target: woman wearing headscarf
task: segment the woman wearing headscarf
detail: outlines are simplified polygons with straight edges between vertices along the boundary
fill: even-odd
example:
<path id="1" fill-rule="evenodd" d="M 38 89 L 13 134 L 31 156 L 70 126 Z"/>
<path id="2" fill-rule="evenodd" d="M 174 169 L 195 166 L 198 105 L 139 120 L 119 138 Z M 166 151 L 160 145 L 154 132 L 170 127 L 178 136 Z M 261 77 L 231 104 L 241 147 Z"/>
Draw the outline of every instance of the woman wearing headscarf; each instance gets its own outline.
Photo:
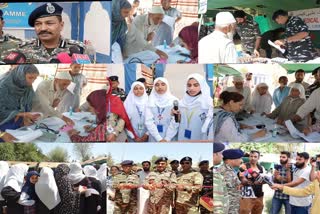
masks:
<path id="1" fill-rule="evenodd" d="M 123 49 L 125 44 L 126 38 L 126 34 L 128 29 L 127 24 L 125 18 L 129 16 L 130 14 L 131 8 L 131 4 L 126 0 L 118 0 L 112 2 L 112 41 L 111 45 L 113 45 L 116 41 L 120 46 L 122 51 Z"/>
<path id="2" fill-rule="evenodd" d="M 252 94 L 252 103 L 253 111 L 257 113 L 263 113 L 263 112 L 267 113 L 271 112 L 271 107 L 273 102 L 272 97 L 269 92 L 268 89 L 268 85 L 264 83 L 259 83 L 261 84 L 258 84 Z"/>
<path id="3" fill-rule="evenodd" d="M 97 126 L 92 128 L 87 126 L 84 127 L 89 134 L 86 136 L 80 136 L 78 131 L 74 129 L 70 130 L 68 133 L 72 142 L 105 142 L 106 140 L 106 106 L 105 102 L 106 92 L 105 88 L 100 90 L 97 90 L 90 93 L 87 97 L 87 102 L 89 106 L 90 111 L 94 113 L 96 116 L 96 120 Z"/>
<path id="4" fill-rule="evenodd" d="M 179 38 L 183 46 L 190 51 L 190 55 L 191 61 L 187 62 L 188 63 L 197 64 L 198 62 L 198 26 L 196 25 L 190 25 L 192 26 L 187 26 L 182 29 L 179 33 Z"/>
<path id="5" fill-rule="evenodd" d="M 21 195 L 19 200 L 19 204 L 21 204 L 24 208 L 24 214 L 35 213 L 36 213 L 36 209 L 38 202 L 39 198 L 37 196 L 35 192 L 35 184 L 37 183 L 39 175 L 39 173 L 35 171 L 31 171 L 27 173 L 25 180 L 25 182 L 22 188 Z"/>
<path id="6" fill-rule="evenodd" d="M 288 97 L 287 95 L 284 99 L 280 105 L 274 110 L 270 113 L 265 115 L 269 118 L 273 119 L 277 119 L 277 124 L 282 125 L 284 125 L 285 120 L 290 120 L 296 113 L 298 110 L 300 106 L 304 104 L 306 100 L 305 95 L 305 91 L 303 85 L 299 83 L 293 83 L 290 88 Z M 295 127 L 302 131 L 304 124 L 305 126 L 305 121 L 301 121 L 303 122 L 294 123 Z"/>
<path id="7" fill-rule="evenodd" d="M 2 190 L 4 186 L 6 179 L 5 181 L 6 177 L 6 176 L 9 170 L 9 166 L 7 162 L 3 161 L 0 161 L 0 192 L 0 194 Z M 1 195 L 1 193 L 0 196 L 0 214 L 3 214 L 3 207 L 6 206 L 5 200 L 4 199 Z"/>
<path id="8" fill-rule="evenodd" d="M 127 139 L 122 139 L 121 132 L 122 134 L 124 129 L 126 130 L 127 134 L 130 138 L 134 139 L 138 137 L 135 132 L 132 126 L 123 104 L 120 98 L 116 96 L 112 95 L 112 92 L 111 81 L 107 76 L 107 85 L 106 83 L 107 91 L 106 99 L 107 107 L 107 142 L 113 142 L 118 141 L 123 142 Z"/>
<path id="9" fill-rule="evenodd" d="M 145 125 L 149 133 L 149 142 L 164 142 L 172 140 L 167 136 L 167 132 L 170 122 L 172 118 L 171 114 L 171 110 L 173 106 L 173 102 L 178 99 L 170 93 L 170 88 L 169 83 L 167 79 L 162 77 L 159 77 L 154 80 L 153 88 L 150 94 L 147 107 L 146 108 Z"/>
<path id="10" fill-rule="evenodd" d="M 90 184 L 91 188 L 87 189 L 88 194 L 86 194 L 85 205 L 86 213 L 91 214 L 96 214 L 100 213 L 102 207 L 101 205 L 102 201 L 101 194 L 102 190 L 101 183 L 97 175 L 97 171 L 93 166 L 89 165 L 88 165 L 83 168 L 84 173 L 88 180 Z"/>
<path id="11" fill-rule="evenodd" d="M 55 180 L 53 171 L 52 169 L 47 167 L 43 167 L 40 172 L 40 176 L 37 183 L 35 185 L 35 191 L 39 199 L 37 206 L 37 213 L 46 214 L 51 214 L 53 209 L 59 204 L 61 200 L 59 194 L 57 185 Z"/>
<path id="12" fill-rule="evenodd" d="M 97 176 L 99 179 L 101 183 L 101 192 L 102 190 L 101 196 L 102 200 L 101 205 L 101 209 L 99 213 L 100 214 L 106 214 L 106 202 L 107 198 L 106 198 L 107 180 L 107 167 L 106 163 L 105 163 L 101 165 L 97 172 Z"/>
<path id="13" fill-rule="evenodd" d="M 83 188 L 79 188 L 78 190 L 74 190 L 71 182 L 68 178 L 68 176 L 70 169 L 66 164 L 59 164 L 56 169 L 55 171 L 55 175 L 54 175 L 61 201 L 54 209 L 54 214 L 79 214 L 80 210 L 80 194 L 85 191 Z"/>
<path id="14" fill-rule="evenodd" d="M 33 123 L 41 115 L 30 113 L 32 106 L 32 101 L 35 93 L 32 87 L 32 84 L 39 74 L 38 69 L 34 65 L 30 64 L 31 65 L 20 65 L 11 70 L 11 71 L 0 80 L 0 133 L 8 129 L 17 129 L 25 125 L 29 125 Z M 0 136 L 0 142 L 7 140 L 2 138 L 6 136 Z"/>
<path id="15" fill-rule="evenodd" d="M 210 89 L 206 82 L 205 78 L 201 75 L 196 73 L 188 76 L 187 80 L 185 93 L 182 99 L 179 103 L 179 111 L 172 110 L 174 115 L 177 115 L 170 125 L 169 130 L 169 137 L 174 137 L 178 131 L 178 141 L 189 140 L 203 140 L 208 138 L 202 133 L 202 127 L 207 117 L 208 111 L 213 102 L 213 101 L 210 95 Z"/>
<path id="16" fill-rule="evenodd" d="M 124 103 L 124 106 L 128 115 L 128 116 L 136 134 L 137 134 L 137 138 L 135 139 L 128 137 L 128 141 L 131 142 L 145 142 L 147 141 L 149 136 L 147 132 L 147 130 L 144 124 L 145 118 L 145 113 L 146 105 L 148 102 L 148 96 L 146 92 L 144 84 L 140 82 L 135 82 L 131 85 L 131 89 Z"/>
<path id="17" fill-rule="evenodd" d="M 6 200 L 7 204 L 7 214 L 24 214 L 24 208 L 19 202 L 20 197 L 24 180 L 24 176 L 25 176 L 28 170 L 28 166 L 25 164 L 20 163 L 20 164 L 13 165 L 9 170 L 6 176 L 5 181 L 4 187 L 1 192 L 2 197 Z"/>

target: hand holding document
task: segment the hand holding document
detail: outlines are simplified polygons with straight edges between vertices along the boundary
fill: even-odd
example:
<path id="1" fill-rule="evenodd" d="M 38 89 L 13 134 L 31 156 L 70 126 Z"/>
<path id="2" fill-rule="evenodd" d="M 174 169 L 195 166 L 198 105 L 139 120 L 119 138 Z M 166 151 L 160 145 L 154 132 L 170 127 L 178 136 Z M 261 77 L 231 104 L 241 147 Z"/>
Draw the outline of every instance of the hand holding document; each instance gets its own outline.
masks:
<path id="1" fill-rule="evenodd" d="M 300 137 L 304 139 L 308 142 L 320 142 L 320 133 L 315 132 L 309 133 L 311 134 L 306 135 L 295 128 L 291 120 L 287 120 L 286 122 L 285 120 L 286 127 L 288 128 L 290 135 L 294 138 L 298 138 Z"/>
<path id="2" fill-rule="evenodd" d="M 283 55 L 284 54 L 286 50 L 282 48 L 278 45 L 277 45 L 273 42 L 270 40 L 268 40 L 268 44 L 273 47 L 280 51 Z"/>

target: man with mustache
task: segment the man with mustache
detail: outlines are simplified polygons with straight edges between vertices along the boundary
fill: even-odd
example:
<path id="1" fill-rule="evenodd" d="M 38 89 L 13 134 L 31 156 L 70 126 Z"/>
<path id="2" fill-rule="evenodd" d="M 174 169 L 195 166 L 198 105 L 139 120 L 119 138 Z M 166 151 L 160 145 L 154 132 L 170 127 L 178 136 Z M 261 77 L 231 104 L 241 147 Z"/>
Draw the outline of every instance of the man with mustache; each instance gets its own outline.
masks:
<path id="1" fill-rule="evenodd" d="M 308 166 L 309 154 L 306 152 L 297 153 L 297 154 L 295 166 L 297 167 L 293 170 L 293 180 L 290 182 L 283 185 L 284 186 L 291 187 L 295 187 L 295 189 L 301 189 L 306 187 L 311 183 L 309 177 L 311 170 L 310 166 Z M 291 209 L 291 213 L 307 214 L 310 212 L 308 212 L 310 208 L 312 200 L 312 196 L 301 197 L 289 196 L 289 201 Z M 275 185 L 271 188 L 275 189 L 278 189 L 278 185 Z"/>
<path id="2" fill-rule="evenodd" d="M 41 112 L 44 114 L 44 118 L 51 117 L 56 117 L 60 118 L 65 121 L 69 125 L 74 125 L 74 122 L 69 118 L 62 115 L 63 112 L 59 112 L 56 108 L 59 104 L 63 97 L 65 96 L 67 88 L 71 82 L 72 78 L 69 72 L 58 72 L 53 80 L 43 80 L 38 86 L 35 93 L 35 97 L 33 101 L 33 107 L 32 112 Z"/>
<path id="3" fill-rule="evenodd" d="M 62 37 L 61 35 L 64 25 L 61 14 L 63 9 L 62 7 L 55 3 L 47 3 L 35 9 L 30 15 L 28 20 L 28 24 L 35 29 L 38 38 L 34 40 L 28 41 L 24 44 L 20 46 L 20 51 L 25 55 L 27 59 L 27 63 L 47 63 L 52 62 L 53 59 L 57 59 L 57 54 L 64 52 L 70 54 L 69 47 L 74 47 L 79 49 L 81 54 L 87 54 L 87 49 L 85 44 L 79 41 L 67 39 Z"/>

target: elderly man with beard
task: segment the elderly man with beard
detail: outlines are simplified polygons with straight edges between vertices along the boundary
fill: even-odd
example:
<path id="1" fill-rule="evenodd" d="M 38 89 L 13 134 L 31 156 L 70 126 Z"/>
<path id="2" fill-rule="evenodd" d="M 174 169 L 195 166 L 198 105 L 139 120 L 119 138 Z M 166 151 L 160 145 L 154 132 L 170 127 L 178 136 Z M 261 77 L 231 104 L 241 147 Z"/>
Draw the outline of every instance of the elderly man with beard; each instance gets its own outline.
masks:
<path id="1" fill-rule="evenodd" d="M 311 170 L 310 166 L 308 166 L 309 154 L 305 152 L 301 152 L 303 153 L 297 153 L 296 161 L 295 165 L 296 167 L 293 171 L 293 180 L 290 182 L 283 185 L 283 186 L 290 187 L 294 187 L 294 189 L 302 189 L 306 187 L 311 183 L 309 178 Z M 289 201 L 291 209 L 291 213 L 295 214 L 308 214 L 311 205 L 312 199 L 313 198 L 309 195 L 310 196 L 300 197 L 293 196 L 289 195 Z M 278 189 L 279 185 L 275 185 L 274 184 L 273 189 Z"/>
<path id="2" fill-rule="evenodd" d="M 164 52 L 156 48 L 152 45 L 152 41 L 155 35 L 155 32 L 158 28 L 164 17 L 164 12 L 161 6 L 153 6 L 150 12 L 147 14 L 136 16 L 126 37 L 126 43 L 124 51 L 125 58 L 135 53 L 141 52 L 147 50 L 153 51 L 158 54 L 160 58 L 168 59 L 168 55 Z"/>
<path id="3" fill-rule="evenodd" d="M 230 12 L 219 12 L 216 16 L 215 26 L 215 30 L 210 34 L 206 36 L 199 41 L 199 64 L 214 63 L 237 63 L 237 52 L 233 40 L 233 36 L 235 32 L 236 22 L 235 18 L 233 16 Z"/>
<path id="4" fill-rule="evenodd" d="M 49 117 L 56 117 L 60 118 L 65 121 L 69 125 L 74 125 L 74 122 L 70 119 L 62 115 L 62 112 L 59 112 L 56 108 L 64 96 L 67 89 L 72 80 L 71 75 L 67 72 L 58 72 L 53 80 L 43 80 L 38 86 L 35 93 L 35 97 L 33 101 L 33 107 L 32 112 L 43 112 L 44 118 Z"/>
<path id="5" fill-rule="evenodd" d="M 282 151 L 280 154 L 280 165 L 275 166 L 275 169 L 273 177 L 273 182 L 277 184 L 284 184 L 288 183 L 292 181 L 291 171 L 292 167 L 290 163 L 290 153 L 287 151 Z M 291 208 L 289 202 L 289 196 L 285 194 L 278 190 L 276 190 L 273 197 L 272 201 L 271 214 L 279 214 L 279 213 L 281 209 L 282 205 L 284 205 L 286 214 L 291 214 Z"/>

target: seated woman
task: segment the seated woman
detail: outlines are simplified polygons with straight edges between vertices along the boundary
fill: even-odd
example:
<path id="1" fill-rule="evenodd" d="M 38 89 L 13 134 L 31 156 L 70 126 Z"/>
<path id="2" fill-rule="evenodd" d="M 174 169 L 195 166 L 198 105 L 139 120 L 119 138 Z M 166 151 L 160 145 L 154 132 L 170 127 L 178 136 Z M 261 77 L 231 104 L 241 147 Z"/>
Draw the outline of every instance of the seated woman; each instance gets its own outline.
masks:
<path id="1" fill-rule="evenodd" d="M 1 192 L 2 197 L 6 200 L 7 204 L 7 214 L 24 214 L 24 207 L 20 204 L 19 203 L 20 198 L 25 174 L 26 176 L 29 167 L 25 164 L 21 163 L 19 164 L 13 165 L 9 170 L 6 176 L 5 181 L 4 187 Z"/>
<path id="2" fill-rule="evenodd" d="M 188 76 L 185 88 L 186 88 L 185 93 L 182 99 L 179 103 L 179 111 L 172 110 L 173 114 L 179 117 L 178 121 L 173 119 L 169 127 L 168 136 L 174 137 L 178 131 L 178 141 L 199 140 L 207 140 L 207 137 L 205 133 L 202 133 L 202 127 L 207 117 L 209 109 L 212 105 L 213 101 L 210 95 L 210 89 L 205 79 L 202 75 L 196 73 Z"/>
<path id="3" fill-rule="evenodd" d="M 269 118 L 273 119 L 277 119 L 277 124 L 282 125 L 284 125 L 285 120 L 290 120 L 296 113 L 300 106 L 304 104 L 305 102 L 305 92 L 304 88 L 301 84 L 297 83 L 293 83 L 291 87 L 289 92 L 289 96 L 285 97 L 281 104 L 274 110 L 270 113 L 265 115 Z M 295 123 L 294 125 L 301 131 L 305 123 L 301 122 L 299 123 Z"/>
<path id="4" fill-rule="evenodd" d="M 178 100 L 176 97 L 171 94 L 168 80 L 162 77 L 159 77 L 154 80 L 153 88 L 150 94 L 147 107 L 146 106 L 145 126 L 147 127 L 149 134 L 149 138 L 148 142 L 164 142 L 169 141 L 173 137 L 168 137 L 167 134 L 168 128 L 170 124 L 171 118 L 172 120 L 171 110 L 173 107 L 173 101 Z"/>
<path id="5" fill-rule="evenodd" d="M 69 135 L 72 142 L 105 142 L 106 140 L 106 103 L 105 105 L 106 90 L 102 89 L 103 90 L 97 90 L 92 92 L 88 95 L 87 100 L 90 110 L 92 113 L 96 114 L 96 118 L 97 126 L 94 128 L 85 127 L 86 131 L 90 133 L 86 136 L 80 136 L 78 131 L 74 129 L 68 131 L 68 135 Z"/>
<path id="6" fill-rule="evenodd" d="M 259 113 L 261 113 L 260 114 L 264 112 L 268 113 L 271 112 L 271 108 L 273 101 L 272 102 L 272 97 L 269 92 L 268 89 L 268 85 L 264 83 L 259 83 L 261 84 L 258 84 L 252 94 L 252 105 L 254 112 Z"/>
<path id="7" fill-rule="evenodd" d="M 145 142 L 148 140 L 149 136 L 147 132 L 147 130 L 144 124 L 145 118 L 145 112 L 146 106 L 148 102 L 148 96 L 146 92 L 144 84 L 140 82 L 135 82 L 131 85 L 131 89 L 124 103 L 124 106 L 128 115 L 128 116 L 136 134 L 138 135 L 136 139 L 131 139 L 133 138 L 128 137 L 128 141 L 131 142 Z"/>
<path id="8" fill-rule="evenodd" d="M 126 0 L 118 0 L 112 2 L 112 41 L 111 45 L 112 45 L 116 42 L 118 43 L 122 51 L 124 47 L 126 39 L 126 33 L 128 29 L 126 20 L 124 19 L 130 15 L 131 8 L 131 4 Z"/>
<path id="9" fill-rule="evenodd" d="M 20 65 L 11 70 L 11 71 L 0 80 L 0 131 L 2 132 L 8 129 L 17 129 L 21 127 L 27 125 L 31 125 L 35 121 L 41 116 L 38 114 L 34 114 L 30 113 L 32 106 L 32 101 L 35 94 L 32 85 L 36 78 L 38 77 L 39 73 L 38 69 L 34 65 L 30 64 L 31 65 Z M 7 133 L 3 133 L 0 138 L 0 142 L 12 140 Z"/>
<path id="10" fill-rule="evenodd" d="M 307 186 L 303 188 L 290 187 L 280 184 L 274 184 L 272 187 L 272 189 L 278 189 L 283 191 L 283 193 L 289 195 L 289 196 L 304 197 L 311 195 L 314 195 L 311 208 L 311 214 L 318 214 L 320 209 L 320 171 L 317 172 L 317 177 L 312 183 Z"/>
<path id="11" fill-rule="evenodd" d="M 106 83 L 107 91 L 106 97 L 107 107 L 106 105 L 107 113 L 107 142 L 125 142 L 127 139 L 127 134 L 130 138 L 134 139 L 138 137 L 137 136 L 132 126 L 123 104 L 120 98 L 116 96 L 112 95 L 111 79 L 107 78 L 107 85 Z M 126 133 L 122 131 L 125 129 Z"/>
<path id="12" fill-rule="evenodd" d="M 179 38 L 182 44 L 181 45 L 190 51 L 190 56 L 191 60 L 187 62 L 179 61 L 177 62 L 180 63 L 188 63 L 197 64 L 198 62 L 198 26 L 196 25 L 190 25 L 192 26 L 187 26 L 182 29 L 179 33 Z"/>
<path id="13" fill-rule="evenodd" d="M 242 132 L 241 129 L 248 128 L 252 128 L 252 127 L 245 125 L 240 124 L 236 119 L 235 116 L 236 113 L 240 112 L 244 104 L 244 96 L 236 92 L 231 92 L 225 91 L 220 94 L 220 98 L 222 101 L 221 107 L 215 108 L 214 111 L 214 119 L 213 128 L 214 138 L 215 142 L 246 142 L 266 135 L 266 130 L 260 130 L 250 136 Z"/>

